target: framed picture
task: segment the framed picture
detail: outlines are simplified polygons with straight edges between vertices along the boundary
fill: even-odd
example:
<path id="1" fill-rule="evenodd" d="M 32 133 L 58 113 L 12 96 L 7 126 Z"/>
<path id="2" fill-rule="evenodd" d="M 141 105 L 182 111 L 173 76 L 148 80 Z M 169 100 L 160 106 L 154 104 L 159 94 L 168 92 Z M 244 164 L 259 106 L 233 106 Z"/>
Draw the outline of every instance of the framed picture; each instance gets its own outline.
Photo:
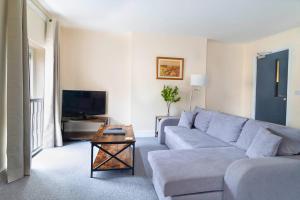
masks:
<path id="1" fill-rule="evenodd" d="M 174 80 L 183 80 L 184 64 L 184 59 L 182 58 L 161 57 L 160 57 L 157 57 L 157 71 L 156 76 L 157 74 L 157 79 Z"/>

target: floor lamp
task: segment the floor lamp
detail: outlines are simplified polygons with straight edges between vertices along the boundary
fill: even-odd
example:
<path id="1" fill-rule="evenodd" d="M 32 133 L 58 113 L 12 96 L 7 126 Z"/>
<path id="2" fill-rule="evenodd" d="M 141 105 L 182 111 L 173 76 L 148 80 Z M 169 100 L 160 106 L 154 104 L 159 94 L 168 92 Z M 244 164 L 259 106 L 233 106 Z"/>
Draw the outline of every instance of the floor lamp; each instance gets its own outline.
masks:
<path id="1" fill-rule="evenodd" d="M 195 91 L 200 91 L 200 87 L 205 86 L 206 84 L 206 77 L 205 75 L 197 74 L 193 74 L 191 75 L 190 84 L 192 88 L 191 90 L 190 101 L 190 112 L 192 109 L 192 103 L 193 95 Z"/>

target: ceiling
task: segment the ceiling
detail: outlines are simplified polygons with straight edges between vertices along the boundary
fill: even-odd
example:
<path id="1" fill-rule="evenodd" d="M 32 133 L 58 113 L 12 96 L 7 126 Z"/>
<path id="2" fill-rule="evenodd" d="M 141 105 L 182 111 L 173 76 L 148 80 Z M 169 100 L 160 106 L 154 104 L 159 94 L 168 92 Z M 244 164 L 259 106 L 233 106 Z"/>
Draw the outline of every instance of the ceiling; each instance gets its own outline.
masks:
<path id="1" fill-rule="evenodd" d="M 53 13 L 61 20 L 63 25 L 79 27 L 104 31 L 119 32 L 148 32 L 200 36 L 209 37 L 207 38 L 228 42 L 242 42 L 249 41 L 273 34 L 295 27 L 300 26 L 300 0 L 38 0 L 48 11 Z"/>

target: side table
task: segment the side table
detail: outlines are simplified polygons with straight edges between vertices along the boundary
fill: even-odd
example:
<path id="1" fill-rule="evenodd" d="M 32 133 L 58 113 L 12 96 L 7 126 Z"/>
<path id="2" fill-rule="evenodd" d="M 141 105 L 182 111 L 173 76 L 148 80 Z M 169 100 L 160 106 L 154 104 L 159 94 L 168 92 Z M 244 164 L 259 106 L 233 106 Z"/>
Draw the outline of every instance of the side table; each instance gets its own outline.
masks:
<path id="1" fill-rule="evenodd" d="M 163 119 L 168 118 L 172 118 L 176 116 L 170 116 L 158 115 L 156 116 L 155 117 L 155 137 L 158 137 L 158 130 L 159 132 L 158 128 L 159 122 Z"/>

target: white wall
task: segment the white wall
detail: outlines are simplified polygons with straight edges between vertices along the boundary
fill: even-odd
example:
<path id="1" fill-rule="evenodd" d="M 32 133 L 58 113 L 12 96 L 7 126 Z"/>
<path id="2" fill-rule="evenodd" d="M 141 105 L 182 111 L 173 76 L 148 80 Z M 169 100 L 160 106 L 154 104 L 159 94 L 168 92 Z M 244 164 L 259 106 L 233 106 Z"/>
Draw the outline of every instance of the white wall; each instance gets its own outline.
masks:
<path id="1" fill-rule="evenodd" d="M 212 40 L 208 40 L 207 55 L 207 74 L 208 80 L 206 98 L 206 107 L 213 110 L 239 115 L 243 115 L 242 111 L 243 107 L 242 101 L 243 97 L 242 89 L 243 83 L 243 76 L 242 78 L 243 71 L 245 52 L 245 45 L 239 44 L 233 44 L 220 42 Z"/>
<path id="2" fill-rule="evenodd" d="M 206 38 L 200 37 L 186 37 L 156 34 L 151 34 L 133 33 L 132 44 L 133 51 L 132 56 L 132 102 L 131 106 L 132 114 L 132 122 L 136 129 L 150 131 L 154 129 L 155 115 L 165 115 L 167 112 L 166 106 L 160 94 L 162 87 L 166 85 L 178 86 L 182 100 L 176 104 L 172 105 L 171 112 L 172 115 L 178 115 L 180 111 L 189 109 L 188 99 L 190 94 L 190 87 L 189 83 L 191 74 L 206 74 L 206 48 L 207 42 Z M 156 80 L 156 56 L 176 57 L 180 57 L 184 58 L 184 79 L 172 81 L 168 80 Z M 201 89 L 201 94 L 196 94 L 194 104 L 205 106 L 205 91 Z"/>
<path id="3" fill-rule="evenodd" d="M 190 74 L 195 73 L 205 74 L 206 70 L 206 39 L 202 37 L 186 37 L 166 35 L 134 33 L 130 34 L 115 34 L 69 28 L 62 28 L 61 35 L 61 71 L 62 89 L 69 89 L 103 90 L 108 91 L 108 115 L 113 118 L 113 123 L 132 123 L 135 129 L 144 134 L 153 135 L 155 115 L 166 114 L 166 106 L 160 94 L 163 85 L 176 85 L 179 87 L 182 101 L 172 106 L 172 113 L 177 116 L 181 110 L 188 109 L 188 104 L 187 100 L 190 92 L 189 82 Z M 156 56 L 182 57 L 185 58 L 184 80 L 180 81 L 156 80 Z M 205 90 L 202 90 L 200 94 L 195 95 L 195 100 L 194 104 L 205 106 Z"/>

